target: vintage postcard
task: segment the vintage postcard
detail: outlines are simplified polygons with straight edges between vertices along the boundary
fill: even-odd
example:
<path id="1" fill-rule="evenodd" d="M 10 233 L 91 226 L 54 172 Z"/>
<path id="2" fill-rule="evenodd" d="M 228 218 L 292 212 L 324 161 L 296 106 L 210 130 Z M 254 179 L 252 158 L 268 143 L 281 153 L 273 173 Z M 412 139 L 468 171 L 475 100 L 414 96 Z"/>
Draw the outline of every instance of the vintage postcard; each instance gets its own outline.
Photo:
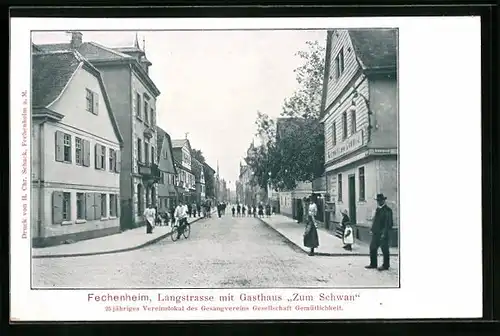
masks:
<path id="1" fill-rule="evenodd" d="M 480 19 L 470 18 L 256 19 L 193 19 L 175 20 L 12 18 L 11 81 L 12 206 L 11 231 L 11 321 L 87 320 L 255 320 L 479 317 L 481 313 L 481 200 L 468 200 L 466 217 L 455 214 L 462 169 L 467 169 L 468 187 L 480 188 L 480 150 L 468 150 L 471 160 L 454 173 L 452 135 L 480 119 Z M 468 77 L 457 91 L 450 69 L 466 61 Z M 467 271 L 454 259 L 467 240 Z M 472 44 L 465 55 L 456 36 Z M 469 298 L 462 305 L 449 305 L 456 296 Z M 475 129 L 467 131 L 476 146 L 478 133 Z"/>

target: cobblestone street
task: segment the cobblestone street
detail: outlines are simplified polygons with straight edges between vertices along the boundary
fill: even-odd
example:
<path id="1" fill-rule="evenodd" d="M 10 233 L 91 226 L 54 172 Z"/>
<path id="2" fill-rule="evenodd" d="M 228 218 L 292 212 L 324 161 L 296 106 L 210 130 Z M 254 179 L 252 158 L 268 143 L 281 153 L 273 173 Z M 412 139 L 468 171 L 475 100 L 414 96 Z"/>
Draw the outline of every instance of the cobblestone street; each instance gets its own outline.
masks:
<path id="1" fill-rule="evenodd" d="M 33 259 L 33 287 L 38 288 L 140 288 L 231 287 L 398 287 L 399 259 L 391 256 L 391 270 L 383 272 L 363 268 L 370 262 L 366 256 L 341 256 L 337 257 L 319 256 L 311 257 L 298 251 L 273 230 L 253 217 L 233 218 L 227 215 L 220 219 L 215 216 L 192 224 L 190 238 L 174 242 L 168 237 L 151 246 L 135 251 L 114 254 L 78 257 Z"/>

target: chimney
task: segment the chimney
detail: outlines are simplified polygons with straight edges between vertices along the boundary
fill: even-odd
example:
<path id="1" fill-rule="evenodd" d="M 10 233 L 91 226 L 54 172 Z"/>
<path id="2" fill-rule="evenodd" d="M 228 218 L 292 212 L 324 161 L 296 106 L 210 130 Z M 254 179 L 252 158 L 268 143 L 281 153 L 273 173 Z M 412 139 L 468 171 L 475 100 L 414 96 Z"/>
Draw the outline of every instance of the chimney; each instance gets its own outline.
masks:
<path id="1" fill-rule="evenodd" d="M 82 42 L 82 38 L 83 36 L 81 32 L 73 31 L 71 31 L 71 40 L 70 44 L 72 49 L 77 49 L 81 46 Z"/>

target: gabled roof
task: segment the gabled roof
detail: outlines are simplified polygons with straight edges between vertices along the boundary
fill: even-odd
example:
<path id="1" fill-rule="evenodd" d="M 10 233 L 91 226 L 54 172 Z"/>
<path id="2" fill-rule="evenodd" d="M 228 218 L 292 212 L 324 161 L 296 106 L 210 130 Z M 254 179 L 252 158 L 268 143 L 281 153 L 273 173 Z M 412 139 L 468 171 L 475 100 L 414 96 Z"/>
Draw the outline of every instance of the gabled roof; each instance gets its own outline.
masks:
<path id="1" fill-rule="evenodd" d="M 354 50 L 364 70 L 368 69 L 391 68 L 396 68 L 397 64 L 398 29 L 349 29 L 347 30 L 352 42 Z"/>
<path id="2" fill-rule="evenodd" d="M 174 158 L 173 153 L 170 135 L 164 130 L 158 126 L 156 126 L 157 136 L 157 149 L 158 147 L 157 153 L 161 154 L 164 145 L 168 146 L 169 153 L 171 158 L 172 158 L 174 165 L 173 163 L 174 170 L 174 174 L 177 174 L 177 171 Z"/>
<path id="3" fill-rule="evenodd" d="M 78 68 L 82 64 L 82 60 L 78 58 L 74 52 L 66 51 L 67 52 L 44 53 L 34 53 L 32 59 L 32 104 L 33 108 L 46 107 L 53 103 L 62 93 Z"/>
<path id="4" fill-rule="evenodd" d="M 160 92 L 152 80 L 139 63 L 139 61 L 134 57 L 113 48 L 109 48 L 98 43 L 94 42 L 84 42 L 78 47 L 77 51 L 90 61 L 96 64 L 98 63 L 103 64 L 117 62 L 126 62 L 134 66 L 134 68 L 151 87 L 156 95 L 159 96 Z M 70 43 L 60 43 L 56 44 L 39 44 L 35 47 L 47 52 L 54 51 L 66 51 L 72 48 Z"/>
<path id="5" fill-rule="evenodd" d="M 42 108 L 49 109 L 51 105 L 61 97 L 74 75 L 80 68 L 84 68 L 88 72 L 96 77 L 99 83 L 101 90 L 108 112 L 109 117 L 118 140 L 122 145 L 123 141 L 116 119 L 115 119 L 103 80 L 99 71 L 78 52 L 74 51 L 62 51 L 35 53 L 32 54 L 32 105 L 33 109 Z"/>

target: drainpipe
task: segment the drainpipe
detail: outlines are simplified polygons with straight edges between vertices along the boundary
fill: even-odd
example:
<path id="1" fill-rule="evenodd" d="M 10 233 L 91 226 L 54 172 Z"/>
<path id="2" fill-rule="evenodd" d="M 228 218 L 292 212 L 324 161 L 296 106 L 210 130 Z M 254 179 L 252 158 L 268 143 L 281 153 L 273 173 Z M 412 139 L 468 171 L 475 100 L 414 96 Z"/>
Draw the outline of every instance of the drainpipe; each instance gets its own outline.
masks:
<path id="1" fill-rule="evenodd" d="M 44 181 L 44 173 L 45 157 L 44 150 L 45 146 L 43 146 L 44 142 L 44 129 L 43 125 L 48 121 L 45 118 L 39 125 L 38 149 L 39 156 L 38 179 L 37 183 L 38 185 L 38 212 L 37 229 L 38 237 L 43 237 L 44 231 L 42 217 L 44 214 L 45 202 L 44 195 L 42 187 L 42 178 Z"/>
<path id="2" fill-rule="evenodd" d="M 367 109 L 368 124 L 367 129 L 367 142 L 369 143 L 371 139 L 372 127 L 373 129 L 372 122 L 372 117 L 373 113 L 371 108 L 369 99 L 361 93 L 355 87 L 354 92 L 354 98 L 359 97 L 357 96 L 361 97 L 366 105 Z M 363 81 L 366 80 L 365 78 Z"/>

